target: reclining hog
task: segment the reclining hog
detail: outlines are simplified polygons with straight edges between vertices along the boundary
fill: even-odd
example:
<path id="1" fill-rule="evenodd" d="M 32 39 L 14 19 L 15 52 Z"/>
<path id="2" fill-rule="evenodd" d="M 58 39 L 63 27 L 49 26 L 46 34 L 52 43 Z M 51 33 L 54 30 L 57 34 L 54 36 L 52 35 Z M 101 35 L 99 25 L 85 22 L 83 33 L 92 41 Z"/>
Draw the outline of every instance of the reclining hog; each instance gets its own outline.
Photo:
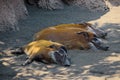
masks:
<path id="1" fill-rule="evenodd" d="M 59 43 L 45 40 L 37 40 L 39 41 L 35 41 L 31 42 L 28 44 L 24 46 L 23 47 L 12 51 L 13 54 L 24 53 L 28 56 L 28 59 L 21 65 L 26 65 L 32 63 L 34 60 L 39 61 L 46 63 L 55 63 L 65 66 L 69 66 L 71 65 L 70 60 L 67 53 L 67 49 L 64 47 L 65 46 Z"/>
<path id="2" fill-rule="evenodd" d="M 75 28 L 70 29 L 66 28 L 58 28 L 54 27 L 50 27 L 45 29 L 44 29 L 39 32 L 35 34 L 34 39 L 34 40 L 38 40 L 42 39 L 54 41 L 62 44 L 66 46 L 67 49 L 88 49 L 93 48 L 95 51 L 95 47 L 96 49 L 99 48 L 97 49 L 107 50 L 108 48 L 109 47 L 104 47 L 97 44 L 100 43 L 98 44 L 102 43 L 97 39 L 95 34 L 86 30 Z M 97 47 L 94 46 L 98 45 L 97 46 Z"/>

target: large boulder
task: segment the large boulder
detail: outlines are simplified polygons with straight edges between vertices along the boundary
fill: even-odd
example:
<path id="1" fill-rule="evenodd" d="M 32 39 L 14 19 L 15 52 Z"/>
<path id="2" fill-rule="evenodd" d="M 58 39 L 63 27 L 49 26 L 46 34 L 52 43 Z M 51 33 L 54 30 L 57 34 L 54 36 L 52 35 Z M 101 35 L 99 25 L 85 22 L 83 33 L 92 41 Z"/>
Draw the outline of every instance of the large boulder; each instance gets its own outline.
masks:
<path id="1" fill-rule="evenodd" d="M 120 6 L 120 0 L 107 0 L 114 6 Z"/>
<path id="2" fill-rule="evenodd" d="M 60 0 L 39 0 L 38 3 L 38 7 L 39 7 L 52 10 L 55 9 L 63 9 L 64 6 L 62 1 Z"/>
<path id="3" fill-rule="evenodd" d="M 82 6 L 87 8 L 92 11 L 108 11 L 109 9 L 107 5 L 106 6 L 106 1 L 104 0 L 62 0 L 68 3 L 69 4 L 78 5 L 76 6 L 81 6 L 82 4 Z"/>
<path id="4" fill-rule="evenodd" d="M 24 1 L 26 1 L 30 4 L 32 5 L 36 5 L 41 8 L 53 10 L 56 9 L 60 9 L 64 8 L 64 6 L 65 4 L 70 5 L 76 5 L 81 7 L 81 4 L 84 8 L 85 7 L 92 11 L 108 11 L 109 9 L 109 8 L 106 3 L 106 2 L 110 2 L 113 6 L 118 6 L 120 5 L 120 1 L 118 0 L 0 0 L 0 31 L 5 31 L 11 29 L 16 29 L 15 25 L 17 24 L 19 19 L 23 18 L 28 14 L 27 11 L 26 7 L 24 3 Z"/>
<path id="5" fill-rule="evenodd" d="M 92 11 L 106 11 L 107 10 L 108 12 L 109 9 L 107 5 L 106 6 L 106 1 L 104 0 L 28 0 L 29 3 L 34 4 L 35 4 L 36 1 L 37 3 L 36 4 L 41 8 L 44 8 L 52 10 L 55 9 L 60 9 L 64 7 L 64 4 L 63 3 L 70 5 L 74 5 L 81 6 L 82 5 Z"/>
<path id="6" fill-rule="evenodd" d="M 26 16 L 27 14 L 27 10 L 24 4 L 24 1 L 22 0 L 0 0 L 0 31 L 7 31 L 5 30 L 15 29 L 16 27 L 15 26 L 18 22 L 18 20 Z"/>

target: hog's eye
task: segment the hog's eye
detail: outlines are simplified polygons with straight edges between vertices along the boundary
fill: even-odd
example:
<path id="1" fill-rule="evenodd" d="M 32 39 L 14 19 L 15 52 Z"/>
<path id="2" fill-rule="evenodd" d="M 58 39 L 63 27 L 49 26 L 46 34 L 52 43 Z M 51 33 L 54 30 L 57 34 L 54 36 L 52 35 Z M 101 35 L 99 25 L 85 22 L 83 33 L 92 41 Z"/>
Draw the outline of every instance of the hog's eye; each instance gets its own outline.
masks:
<path id="1" fill-rule="evenodd" d="M 95 34 L 94 37 L 97 37 Z"/>
<path id="2" fill-rule="evenodd" d="M 95 41 L 97 41 L 97 38 L 92 39 Z"/>
<path id="3" fill-rule="evenodd" d="M 55 45 L 50 45 L 49 48 L 55 48 Z"/>

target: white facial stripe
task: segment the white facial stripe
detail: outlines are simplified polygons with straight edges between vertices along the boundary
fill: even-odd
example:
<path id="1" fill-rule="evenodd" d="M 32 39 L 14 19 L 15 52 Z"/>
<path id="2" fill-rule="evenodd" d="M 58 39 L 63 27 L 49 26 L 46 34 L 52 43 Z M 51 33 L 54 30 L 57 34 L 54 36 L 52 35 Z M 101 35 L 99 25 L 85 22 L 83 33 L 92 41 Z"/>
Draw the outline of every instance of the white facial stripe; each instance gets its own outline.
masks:
<path id="1" fill-rule="evenodd" d="M 48 53 L 51 58 L 52 58 L 55 63 L 57 63 L 56 59 L 54 55 L 54 51 L 51 51 Z"/>
<path id="2" fill-rule="evenodd" d="M 99 51 L 98 50 L 94 44 L 90 42 L 89 44 L 91 49 L 95 51 Z"/>
<path id="3" fill-rule="evenodd" d="M 67 58 L 68 56 L 65 50 L 63 49 L 61 49 L 64 53 Z"/>
<path id="4" fill-rule="evenodd" d="M 66 51 L 64 49 L 60 49 L 65 53 L 66 55 Z"/>

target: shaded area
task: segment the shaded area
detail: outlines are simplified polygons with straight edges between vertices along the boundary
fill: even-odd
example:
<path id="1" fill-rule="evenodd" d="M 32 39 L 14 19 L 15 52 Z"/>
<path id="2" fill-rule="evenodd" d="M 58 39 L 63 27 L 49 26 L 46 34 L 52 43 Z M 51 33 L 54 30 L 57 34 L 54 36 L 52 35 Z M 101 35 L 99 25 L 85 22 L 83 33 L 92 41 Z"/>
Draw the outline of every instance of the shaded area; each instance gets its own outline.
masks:
<path id="1" fill-rule="evenodd" d="M 13 80 L 17 73 L 18 72 L 14 71 L 14 70 L 13 68 L 12 70 L 10 66 L 6 66 L 1 63 L 5 63 L 3 61 L 1 62 L 0 60 L 0 80 Z"/>
<path id="2" fill-rule="evenodd" d="M 92 67 L 90 71 L 91 73 L 96 74 L 101 74 L 101 76 L 104 75 L 108 75 L 117 74 L 115 73 L 120 74 L 120 68 L 119 64 L 120 66 L 120 61 L 118 61 L 108 64 L 107 63 L 99 64 L 95 66 Z"/>

